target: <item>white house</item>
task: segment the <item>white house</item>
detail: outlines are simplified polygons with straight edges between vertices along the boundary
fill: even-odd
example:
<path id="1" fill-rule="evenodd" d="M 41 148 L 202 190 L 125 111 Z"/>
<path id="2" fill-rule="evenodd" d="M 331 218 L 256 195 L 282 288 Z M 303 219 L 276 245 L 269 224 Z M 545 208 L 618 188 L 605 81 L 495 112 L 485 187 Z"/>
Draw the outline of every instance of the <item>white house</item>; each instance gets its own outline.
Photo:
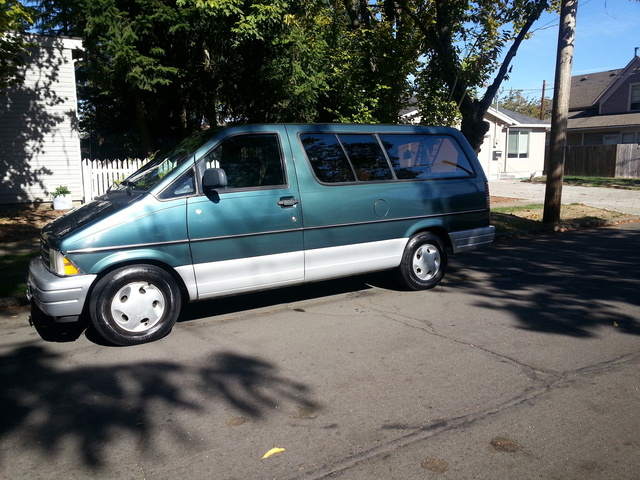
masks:
<path id="1" fill-rule="evenodd" d="M 0 97 L 0 203 L 51 202 L 51 193 L 60 185 L 68 186 L 74 200 L 83 200 L 80 142 L 78 128 L 76 85 L 74 67 L 74 56 L 83 49 L 81 39 L 35 36 L 27 37 L 36 47 L 32 48 L 24 70 L 25 79 L 22 85 L 11 88 L 6 95 Z"/>
<path id="2" fill-rule="evenodd" d="M 491 125 L 486 134 L 478 156 L 485 173 L 490 180 L 496 180 L 502 178 L 529 178 L 533 175 L 542 175 L 544 167 L 546 136 L 551 126 L 549 120 L 540 120 L 504 109 L 490 107 L 484 119 Z"/>
<path id="3" fill-rule="evenodd" d="M 489 123 L 490 127 L 486 134 L 478 155 L 481 164 L 487 178 L 491 180 L 497 180 L 503 178 L 530 178 L 533 173 L 541 175 L 544 168 L 546 134 L 550 129 L 550 122 L 546 120 L 540 120 L 501 108 L 490 107 L 484 118 Z M 408 121 L 418 123 L 421 118 L 415 115 L 417 111 L 414 107 L 401 112 L 401 117 Z"/>

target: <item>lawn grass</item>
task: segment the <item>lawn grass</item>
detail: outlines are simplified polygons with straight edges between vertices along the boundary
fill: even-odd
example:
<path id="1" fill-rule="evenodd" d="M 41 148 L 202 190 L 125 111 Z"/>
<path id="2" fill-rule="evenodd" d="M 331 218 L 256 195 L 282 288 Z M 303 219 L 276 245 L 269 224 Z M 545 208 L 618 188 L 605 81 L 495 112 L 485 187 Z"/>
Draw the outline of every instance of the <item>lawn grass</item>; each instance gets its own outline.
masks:
<path id="1" fill-rule="evenodd" d="M 23 299 L 22 303 L 26 303 L 26 278 L 28 274 L 29 263 L 31 259 L 37 256 L 38 252 L 27 253 L 11 255 L 3 255 L 0 259 L 0 275 L 2 279 L 0 283 L 0 299 L 6 298 Z"/>

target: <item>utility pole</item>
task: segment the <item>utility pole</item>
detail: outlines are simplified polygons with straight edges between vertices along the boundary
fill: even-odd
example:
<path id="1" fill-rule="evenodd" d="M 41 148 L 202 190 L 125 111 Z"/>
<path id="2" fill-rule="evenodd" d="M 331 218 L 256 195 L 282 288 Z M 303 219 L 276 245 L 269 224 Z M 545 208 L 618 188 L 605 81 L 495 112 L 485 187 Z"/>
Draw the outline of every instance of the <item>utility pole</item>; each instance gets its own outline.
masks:
<path id="1" fill-rule="evenodd" d="M 556 224 L 560 223 L 561 200 L 565 158 L 566 134 L 574 46 L 578 0 L 562 0 L 560 18 L 553 101 L 549 157 L 543 218 L 544 223 Z"/>
<path id="2" fill-rule="evenodd" d="M 541 101 L 540 116 L 540 120 L 544 120 L 545 105 L 546 85 L 546 80 L 543 80 L 542 91 Z"/>

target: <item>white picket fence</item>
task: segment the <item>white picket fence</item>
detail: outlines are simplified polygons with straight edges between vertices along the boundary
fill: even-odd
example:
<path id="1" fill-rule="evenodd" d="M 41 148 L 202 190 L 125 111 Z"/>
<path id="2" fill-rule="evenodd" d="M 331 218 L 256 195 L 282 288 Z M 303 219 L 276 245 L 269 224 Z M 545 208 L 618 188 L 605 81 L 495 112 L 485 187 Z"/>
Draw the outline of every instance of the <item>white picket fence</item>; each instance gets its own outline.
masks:
<path id="1" fill-rule="evenodd" d="M 85 202 L 89 201 L 97 196 L 104 194 L 115 182 L 121 181 L 142 166 L 148 159 L 128 159 L 106 160 L 98 160 L 82 159 L 82 176 Z"/>

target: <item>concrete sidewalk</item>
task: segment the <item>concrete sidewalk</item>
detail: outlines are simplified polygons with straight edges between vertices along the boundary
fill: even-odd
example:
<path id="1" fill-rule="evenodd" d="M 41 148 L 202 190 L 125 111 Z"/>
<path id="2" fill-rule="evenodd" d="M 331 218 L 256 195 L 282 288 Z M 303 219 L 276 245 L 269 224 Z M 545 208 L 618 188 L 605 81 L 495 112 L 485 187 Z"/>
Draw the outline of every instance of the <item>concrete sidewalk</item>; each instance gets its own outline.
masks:
<path id="1" fill-rule="evenodd" d="M 640 190 L 627 190 L 608 188 L 573 186 L 564 185 L 562 189 L 562 204 L 581 203 L 592 207 L 615 211 L 635 216 L 640 216 Z M 520 199 L 529 203 L 544 204 L 546 184 L 542 183 L 533 183 L 514 180 L 489 181 L 490 195 L 496 196 Z"/>

